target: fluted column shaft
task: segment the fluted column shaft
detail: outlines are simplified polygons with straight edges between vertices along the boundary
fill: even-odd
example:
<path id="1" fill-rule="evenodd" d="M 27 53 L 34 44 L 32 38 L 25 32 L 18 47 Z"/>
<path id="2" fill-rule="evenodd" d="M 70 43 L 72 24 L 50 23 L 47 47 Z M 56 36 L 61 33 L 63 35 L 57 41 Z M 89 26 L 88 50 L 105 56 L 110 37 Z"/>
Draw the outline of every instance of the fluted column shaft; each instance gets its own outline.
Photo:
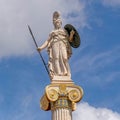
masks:
<path id="1" fill-rule="evenodd" d="M 69 109 L 63 108 L 59 108 L 57 109 L 52 111 L 52 120 L 72 120 L 72 111 Z"/>
<path id="2" fill-rule="evenodd" d="M 57 101 L 51 102 L 52 117 L 52 120 L 72 120 L 72 102 L 69 100 L 68 100 L 67 96 L 60 96 Z"/>

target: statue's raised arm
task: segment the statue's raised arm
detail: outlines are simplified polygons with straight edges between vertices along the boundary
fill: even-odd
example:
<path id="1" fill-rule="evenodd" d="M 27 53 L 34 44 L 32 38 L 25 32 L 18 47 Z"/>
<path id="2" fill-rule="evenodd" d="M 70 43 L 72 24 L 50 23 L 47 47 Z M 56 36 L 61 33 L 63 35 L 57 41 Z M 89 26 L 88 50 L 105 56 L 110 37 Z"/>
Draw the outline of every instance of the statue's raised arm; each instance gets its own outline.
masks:
<path id="1" fill-rule="evenodd" d="M 61 15 L 57 12 L 54 12 L 53 15 L 53 21 L 54 29 L 50 34 L 49 39 L 40 47 L 38 47 L 39 52 L 40 51 L 45 48 L 47 47 L 48 55 L 49 55 L 49 59 L 48 64 L 49 72 L 51 79 L 52 82 L 56 81 L 60 81 L 65 80 L 71 81 L 71 74 L 69 65 L 69 61 L 68 61 L 72 53 L 72 49 L 71 46 L 75 48 L 79 47 L 80 43 L 80 38 L 76 30 L 72 25 L 68 24 L 63 28 L 62 27 L 62 22 L 60 16 Z"/>

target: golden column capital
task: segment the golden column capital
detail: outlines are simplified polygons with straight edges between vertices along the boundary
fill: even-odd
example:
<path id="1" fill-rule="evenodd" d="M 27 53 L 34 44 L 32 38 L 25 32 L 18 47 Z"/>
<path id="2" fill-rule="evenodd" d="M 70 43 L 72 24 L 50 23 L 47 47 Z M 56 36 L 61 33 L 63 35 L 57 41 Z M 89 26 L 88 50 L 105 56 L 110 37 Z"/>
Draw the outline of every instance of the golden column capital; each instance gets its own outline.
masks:
<path id="1" fill-rule="evenodd" d="M 41 108 L 46 111 L 49 110 L 53 110 L 59 108 L 63 108 L 75 110 L 76 108 L 76 103 L 80 101 L 82 99 L 83 95 L 83 89 L 81 87 L 74 84 L 51 84 L 47 86 L 46 86 L 44 95 L 43 96 L 40 101 Z"/>

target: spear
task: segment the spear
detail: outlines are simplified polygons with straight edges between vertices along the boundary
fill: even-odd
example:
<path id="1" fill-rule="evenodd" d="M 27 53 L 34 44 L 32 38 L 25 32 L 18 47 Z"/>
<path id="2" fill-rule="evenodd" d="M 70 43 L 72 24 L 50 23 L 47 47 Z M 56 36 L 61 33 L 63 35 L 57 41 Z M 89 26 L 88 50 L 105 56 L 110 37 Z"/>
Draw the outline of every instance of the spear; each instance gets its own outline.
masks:
<path id="1" fill-rule="evenodd" d="M 40 51 L 38 51 L 38 52 L 43 63 L 46 70 L 49 76 L 49 72 L 48 67 L 47 67 L 45 62 Z M 28 28 L 31 35 L 35 44 L 36 48 L 38 48 L 38 46 L 34 36 L 31 29 L 29 25 L 28 24 Z"/>

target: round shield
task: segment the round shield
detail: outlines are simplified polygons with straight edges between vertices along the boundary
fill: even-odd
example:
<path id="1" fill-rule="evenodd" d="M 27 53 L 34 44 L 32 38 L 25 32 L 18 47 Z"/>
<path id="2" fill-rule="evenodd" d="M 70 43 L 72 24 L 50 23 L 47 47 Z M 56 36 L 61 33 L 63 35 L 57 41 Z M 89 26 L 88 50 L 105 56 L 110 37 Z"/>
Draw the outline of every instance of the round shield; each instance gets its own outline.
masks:
<path id="1" fill-rule="evenodd" d="M 72 29 L 73 31 L 74 29 L 75 33 L 73 37 L 73 41 L 69 43 L 71 44 L 70 45 L 74 48 L 78 48 L 80 46 L 81 40 L 80 42 L 80 37 L 76 29 L 70 24 L 66 24 L 64 27 L 64 29 L 68 32 L 69 36 Z"/>

